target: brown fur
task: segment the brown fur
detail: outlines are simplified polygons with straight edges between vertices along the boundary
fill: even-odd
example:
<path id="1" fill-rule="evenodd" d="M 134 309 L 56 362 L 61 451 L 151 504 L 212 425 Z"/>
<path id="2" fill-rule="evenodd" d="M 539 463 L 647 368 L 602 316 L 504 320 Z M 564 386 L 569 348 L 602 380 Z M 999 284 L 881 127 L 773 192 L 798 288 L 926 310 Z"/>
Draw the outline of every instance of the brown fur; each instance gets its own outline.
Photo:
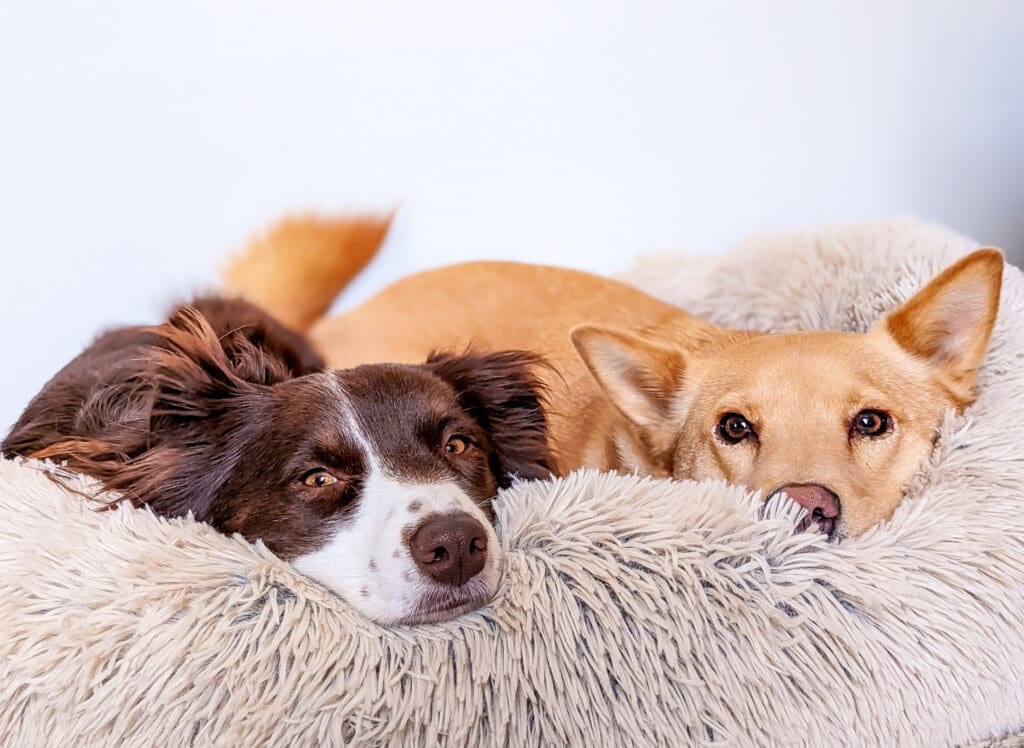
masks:
<path id="1" fill-rule="evenodd" d="M 378 360 L 417 361 L 433 347 L 474 343 L 486 348 L 513 348 L 536 351 L 552 362 L 552 371 L 540 372 L 550 396 L 549 418 L 559 473 L 583 466 L 640 471 L 659 476 L 722 478 L 770 493 L 789 484 L 820 484 L 838 497 L 837 534 L 857 534 L 893 513 L 906 484 L 929 452 L 943 410 L 973 402 L 977 369 L 985 352 L 998 305 L 1003 257 L 995 250 L 980 250 L 943 272 L 915 297 L 867 334 L 821 333 L 758 334 L 710 325 L 622 283 L 571 270 L 502 262 L 469 263 L 429 271 L 400 280 L 352 312 L 315 322 L 308 333 L 334 367 Z M 287 242 L 264 248 L 261 262 L 304 262 L 315 256 L 319 265 L 345 261 L 332 245 L 328 222 L 316 253 L 305 247 L 294 253 Z M 268 287 L 234 287 L 237 291 L 288 306 L 302 289 L 289 288 L 287 278 L 268 274 Z M 715 435 L 718 421 L 733 411 L 748 418 L 757 437 L 728 445 Z M 879 410 L 892 417 L 893 429 L 877 436 L 863 436 L 852 426 L 860 412 Z"/>
<path id="2" fill-rule="evenodd" d="M 33 399 L 0 447 L 2 454 L 55 460 L 98 479 L 103 487 L 168 517 L 191 514 L 223 531 L 261 540 L 286 559 L 317 549 L 356 506 L 367 465 L 359 444 L 344 433 L 345 410 L 351 407 L 391 473 L 412 481 L 442 478 L 454 481 L 489 514 L 492 495 L 515 475 L 530 478 L 544 477 L 551 471 L 540 383 L 531 370 L 539 364 L 535 355 L 508 351 L 489 354 L 434 354 L 425 364 L 364 366 L 345 372 L 328 371 L 306 339 L 242 300 L 206 298 L 175 310 L 166 323 L 155 327 L 122 328 L 103 335 L 58 374 Z M 456 460 L 447 458 L 436 449 L 449 431 L 464 435 L 473 446 Z M 340 479 L 334 486 L 311 489 L 300 476 L 323 467 Z"/>

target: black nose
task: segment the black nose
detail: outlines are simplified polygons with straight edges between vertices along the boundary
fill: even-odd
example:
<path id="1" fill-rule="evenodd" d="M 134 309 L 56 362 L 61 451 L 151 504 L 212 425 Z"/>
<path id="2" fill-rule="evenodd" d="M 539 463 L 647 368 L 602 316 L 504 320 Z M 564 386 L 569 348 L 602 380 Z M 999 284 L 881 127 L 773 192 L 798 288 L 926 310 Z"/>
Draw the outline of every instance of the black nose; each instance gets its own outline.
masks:
<path id="1" fill-rule="evenodd" d="M 483 570 L 487 556 L 487 535 L 484 526 L 465 511 L 430 517 L 414 531 L 408 542 L 411 555 L 420 570 L 442 584 L 458 587 Z"/>
<path id="2" fill-rule="evenodd" d="M 788 484 L 780 487 L 775 493 L 784 492 L 794 501 L 802 507 L 807 510 L 807 515 L 801 522 L 798 529 L 804 531 L 813 524 L 817 524 L 821 531 L 831 536 L 834 532 L 836 524 L 840 516 L 840 502 L 838 496 L 828 488 L 819 484 Z"/>

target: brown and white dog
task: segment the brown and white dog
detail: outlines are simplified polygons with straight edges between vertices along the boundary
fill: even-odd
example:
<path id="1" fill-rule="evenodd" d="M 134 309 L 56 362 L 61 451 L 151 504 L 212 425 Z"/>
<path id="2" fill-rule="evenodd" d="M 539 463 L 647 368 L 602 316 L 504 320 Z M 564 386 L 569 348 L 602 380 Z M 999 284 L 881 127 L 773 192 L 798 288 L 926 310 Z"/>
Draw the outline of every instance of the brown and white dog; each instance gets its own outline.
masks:
<path id="1" fill-rule="evenodd" d="M 191 515 L 223 532 L 263 541 L 269 549 L 338 593 L 367 617 L 387 624 L 450 619 L 487 601 L 496 590 L 502 557 L 492 524 L 491 498 L 514 477 L 546 477 L 551 467 L 535 357 L 518 352 L 430 356 L 425 363 L 368 365 L 342 371 L 328 370 L 307 340 L 241 299 L 205 298 L 175 310 L 166 323 L 153 327 L 124 328 L 105 333 L 52 379 L 32 401 L 0 447 L 5 456 L 45 457 L 97 478 L 104 487 L 167 517 Z"/>
<path id="2" fill-rule="evenodd" d="M 484 348 L 529 350 L 544 356 L 553 366 L 540 374 L 549 393 L 548 416 L 558 472 L 585 466 L 695 479 L 721 479 L 759 489 L 766 498 L 783 491 L 808 510 L 806 521 L 835 538 L 858 534 L 891 515 L 901 501 L 904 489 L 932 448 L 938 424 L 947 408 L 962 409 L 974 401 L 977 370 L 985 353 L 998 308 L 1003 262 L 998 250 L 982 249 L 954 264 L 867 333 L 809 332 L 766 334 L 724 328 L 693 317 L 620 282 L 572 270 L 507 262 L 473 262 L 420 273 L 396 282 L 364 304 L 338 317 L 321 316 L 367 255 L 354 262 L 333 238 L 349 222 L 306 219 L 284 222 L 232 261 L 225 274 L 226 288 L 261 303 L 306 331 L 333 367 L 379 360 L 416 362 L 434 348 L 474 344 Z"/>

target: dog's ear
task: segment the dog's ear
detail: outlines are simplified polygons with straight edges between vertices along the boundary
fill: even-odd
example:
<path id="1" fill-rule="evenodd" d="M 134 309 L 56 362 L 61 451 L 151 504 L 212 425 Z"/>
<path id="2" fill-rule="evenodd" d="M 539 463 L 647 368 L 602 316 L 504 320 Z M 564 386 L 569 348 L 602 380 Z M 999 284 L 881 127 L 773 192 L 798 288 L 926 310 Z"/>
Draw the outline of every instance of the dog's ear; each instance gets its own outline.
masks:
<path id="1" fill-rule="evenodd" d="M 620 331 L 592 326 L 575 327 L 571 334 L 572 341 L 578 353 L 611 402 L 633 423 L 642 428 L 652 428 L 665 420 L 673 396 L 681 381 L 685 368 L 685 362 L 681 352 Z"/>
<path id="2" fill-rule="evenodd" d="M 903 349 L 930 365 L 940 381 L 951 393 L 961 408 L 973 401 L 978 369 L 986 352 L 998 310 L 1003 269 L 1003 256 L 997 249 L 985 248 L 972 253 L 946 269 L 907 302 L 881 321 L 878 326 L 889 334 Z"/>
<path id="3" fill-rule="evenodd" d="M 259 384 L 273 384 L 324 369 L 325 361 L 304 336 L 286 326 L 259 307 L 243 299 L 211 296 L 195 298 L 187 307 L 178 307 L 171 316 L 172 320 L 189 307 L 199 312 L 216 334 L 234 369 L 243 380 Z"/>
<path id="4" fill-rule="evenodd" d="M 145 499 L 157 513 L 175 516 L 191 511 L 199 520 L 213 522 L 214 500 L 225 484 L 245 452 L 245 445 L 256 439 L 263 420 L 260 412 L 279 376 L 291 378 L 283 369 L 265 368 L 266 362 L 274 359 L 262 356 L 258 347 L 241 337 L 225 345 L 225 333 L 216 330 L 209 319 L 196 307 L 185 307 L 174 312 L 166 323 L 150 330 L 155 342 L 148 351 L 145 369 L 154 387 L 148 430 L 153 441 L 150 448 L 123 474 L 134 495 Z"/>
<path id="5" fill-rule="evenodd" d="M 185 422 L 218 414 L 241 395 L 257 391 L 268 377 L 273 384 L 283 372 L 272 367 L 264 371 L 258 348 L 243 338 L 232 339 L 227 347 L 224 343 L 225 335 L 230 339 L 230 332 L 219 334 L 199 309 L 190 306 L 177 309 L 166 323 L 148 330 L 157 342 L 149 349 L 147 369 L 155 390 L 150 420 L 169 419 Z"/>
<path id="6" fill-rule="evenodd" d="M 500 486 L 508 487 L 511 477 L 534 479 L 550 476 L 553 467 L 553 461 L 548 441 L 547 423 L 544 408 L 544 386 L 535 373 L 537 367 L 546 365 L 540 356 L 520 351 L 504 351 L 492 353 L 470 352 L 464 354 L 434 353 L 427 360 L 427 367 L 454 388 L 462 408 L 473 417 L 489 435 L 493 448 L 491 468 Z"/>
<path id="7" fill-rule="evenodd" d="M 70 468 L 97 478 L 106 490 L 117 491 L 137 505 L 147 503 L 160 515 L 179 516 L 191 511 L 200 520 L 209 520 L 215 497 L 240 458 L 242 446 L 261 422 L 257 411 L 269 387 L 246 381 L 236 369 L 213 328 L 198 310 L 188 307 L 177 310 L 166 323 L 142 331 L 149 343 L 136 373 L 110 392 L 132 407 L 121 417 L 101 423 L 102 410 L 92 417 L 88 436 L 62 440 L 32 454 L 36 458 L 66 462 Z M 84 409 L 88 414 L 102 402 L 93 396 Z"/>

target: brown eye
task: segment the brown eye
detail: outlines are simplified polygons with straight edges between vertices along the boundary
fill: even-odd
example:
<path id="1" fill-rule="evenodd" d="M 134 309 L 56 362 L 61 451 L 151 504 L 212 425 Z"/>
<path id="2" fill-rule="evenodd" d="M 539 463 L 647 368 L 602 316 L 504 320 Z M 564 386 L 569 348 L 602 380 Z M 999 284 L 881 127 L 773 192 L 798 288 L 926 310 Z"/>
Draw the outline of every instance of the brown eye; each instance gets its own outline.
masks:
<path id="1" fill-rule="evenodd" d="M 749 438 L 756 436 L 752 426 L 746 418 L 740 414 L 736 413 L 726 413 L 720 420 L 717 429 L 718 436 L 728 443 L 733 444 L 739 443 Z"/>
<path id="2" fill-rule="evenodd" d="M 456 435 L 449 438 L 445 445 L 445 452 L 454 455 L 459 455 L 465 452 L 470 445 L 468 438 L 460 435 Z"/>
<path id="3" fill-rule="evenodd" d="M 327 471 L 322 469 L 317 469 L 305 475 L 302 481 L 306 486 L 318 488 L 327 487 L 338 483 L 338 479 Z"/>
<path id="4" fill-rule="evenodd" d="M 863 410 L 856 415 L 851 427 L 851 435 L 855 435 L 869 437 L 875 437 L 883 435 L 891 429 L 892 423 L 891 416 L 883 411 L 873 410 Z"/>

